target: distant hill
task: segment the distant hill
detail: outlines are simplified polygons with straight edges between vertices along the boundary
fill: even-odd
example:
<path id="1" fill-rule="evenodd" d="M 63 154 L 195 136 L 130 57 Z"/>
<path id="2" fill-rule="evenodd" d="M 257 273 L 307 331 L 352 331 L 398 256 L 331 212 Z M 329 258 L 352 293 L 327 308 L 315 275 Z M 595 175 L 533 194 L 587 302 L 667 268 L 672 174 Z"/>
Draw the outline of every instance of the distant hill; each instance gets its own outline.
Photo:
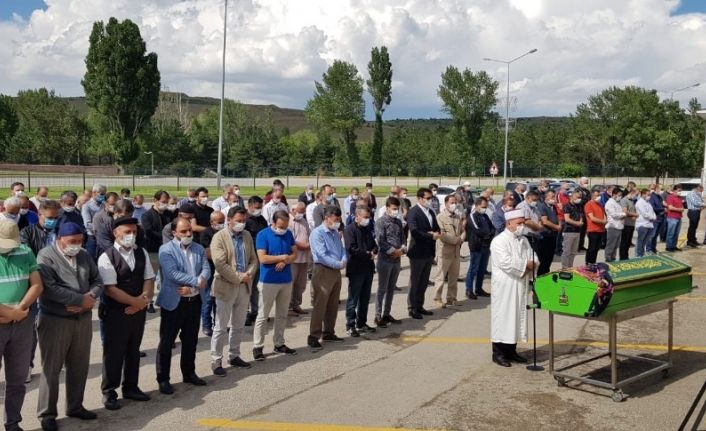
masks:
<path id="1" fill-rule="evenodd" d="M 305 117 L 304 109 L 281 108 L 275 105 L 242 104 L 254 118 L 265 118 L 267 111 L 271 110 L 275 125 L 278 130 L 288 129 L 291 133 L 311 128 Z M 410 126 L 424 128 L 451 127 L 451 120 L 429 118 L 427 119 L 392 119 L 385 121 L 384 129 L 386 134 L 391 133 L 396 128 Z M 181 93 L 181 99 L 183 103 L 188 105 L 188 112 L 190 116 L 196 116 L 210 108 L 219 107 L 220 99 L 208 97 L 194 97 Z M 82 114 L 86 114 L 88 110 L 84 97 L 65 97 L 67 101 Z M 364 141 L 372 139 L 374 128 L 374 122 L 367 122 L 357 133 L 360 140 Z M 559 122 L 566 121 L 568 117 L 533 117 L 529 118 L 519 118 L 518 122 Z"/>

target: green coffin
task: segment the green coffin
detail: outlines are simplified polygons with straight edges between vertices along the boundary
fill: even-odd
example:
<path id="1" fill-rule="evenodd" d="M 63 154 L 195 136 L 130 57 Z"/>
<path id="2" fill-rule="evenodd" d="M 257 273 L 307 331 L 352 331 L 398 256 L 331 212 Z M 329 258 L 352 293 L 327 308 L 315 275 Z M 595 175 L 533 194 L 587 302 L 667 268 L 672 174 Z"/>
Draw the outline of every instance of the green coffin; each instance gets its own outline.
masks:
<path id="1" fill-rule="evenodd" d="M 657 255 L 609 263 L 609 271 L 614 283 L 614 292 L 608 306 L 600 316 L 608 316 L 616 312 L 657 302 L 690 293 L 692 289 L 692 279 L 690 266 L 666 256 Z M 537 278 L 535 288 L 539 303 L 539 308 L 550 311 L 583 317 L 587 315 L 597 289 L 597 283 L 576 269 L 568 269 L 557 272 L 553 272 Z"/>

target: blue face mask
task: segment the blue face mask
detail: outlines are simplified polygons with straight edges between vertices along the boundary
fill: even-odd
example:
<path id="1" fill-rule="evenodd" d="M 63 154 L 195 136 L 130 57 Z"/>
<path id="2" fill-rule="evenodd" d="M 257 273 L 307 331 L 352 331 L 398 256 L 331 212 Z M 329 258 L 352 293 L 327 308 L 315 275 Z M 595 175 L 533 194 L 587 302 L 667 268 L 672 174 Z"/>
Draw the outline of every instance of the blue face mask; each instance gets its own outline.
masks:
<path id="1" fill-rule="evenodd" d="M 328 197 L 327 195 L 327 202 L 333 202 L 334 198 L 334 196 L 333 195 L 329 195 Z"/>
<path id="2" fill-rule="evenodd" d="M 57 224 L 58 220 L 59 219 L 53 218 L 46 218 L 44 222 L 44 225 L 45 229 L 50 230 L 54 230 Z"/>
<path id="3" fill-rule="evenodd" d="M 100 204 L 104 203 L 106 198 L 105 195 L 97 195 L 95 199 L 98 204 Z"/>

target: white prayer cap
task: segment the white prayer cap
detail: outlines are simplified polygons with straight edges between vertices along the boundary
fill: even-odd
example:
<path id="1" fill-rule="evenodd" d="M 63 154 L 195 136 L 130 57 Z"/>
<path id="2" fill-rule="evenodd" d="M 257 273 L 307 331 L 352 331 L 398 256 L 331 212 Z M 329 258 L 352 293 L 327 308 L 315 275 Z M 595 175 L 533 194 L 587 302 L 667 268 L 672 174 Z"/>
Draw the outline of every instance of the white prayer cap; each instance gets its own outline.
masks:
<path id="1" fill-rule="evenodd" d="M 508 221 L 515 219 L 521 218 L 523 219 L 525 218 L 524 213 L 522 210 L 512 210 L 505 213 L 505 220 Z"/>
<path id="2" fill-rule="evenodd" d="M 463 186 L 469 186 L 472 184 L 468 181 L 465 181 L 463 184 Z"/>

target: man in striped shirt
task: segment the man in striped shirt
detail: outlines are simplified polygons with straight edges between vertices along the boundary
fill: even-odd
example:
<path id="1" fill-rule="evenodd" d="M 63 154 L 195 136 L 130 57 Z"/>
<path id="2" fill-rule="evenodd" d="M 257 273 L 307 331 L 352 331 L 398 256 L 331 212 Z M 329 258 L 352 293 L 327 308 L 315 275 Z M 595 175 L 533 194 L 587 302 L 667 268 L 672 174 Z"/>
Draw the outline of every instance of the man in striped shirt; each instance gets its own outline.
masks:
<path id="1" fill-rule="evenodd" d="M 703 189 L 703 185 L 698 185 L 686 195 L 687 216 L 689 221 L 689 225 L 687 233 L 687 245 L 693 247 L 700 247 L 696 236 L 696 231 L 698 227 L 702 212 L 706 206 L 702 197 Z"/>
<path id="2" fill-rule="evenodd" d="M 19 424 L 22 419 L 21 410 L 26 392 L 25 381 L 30 362 L 33 341 L 34 321 L 29 317 L 29 310 L 42 292 L 42 285 L 35 257 L 30 248 L 20 243 L 19 229 L 16 223 L 4 219 L 0 224 L 0 352 L 5 370 L 5 391 L 3 395 L 5 412 L 5 430 L 21 430 Z"/>

